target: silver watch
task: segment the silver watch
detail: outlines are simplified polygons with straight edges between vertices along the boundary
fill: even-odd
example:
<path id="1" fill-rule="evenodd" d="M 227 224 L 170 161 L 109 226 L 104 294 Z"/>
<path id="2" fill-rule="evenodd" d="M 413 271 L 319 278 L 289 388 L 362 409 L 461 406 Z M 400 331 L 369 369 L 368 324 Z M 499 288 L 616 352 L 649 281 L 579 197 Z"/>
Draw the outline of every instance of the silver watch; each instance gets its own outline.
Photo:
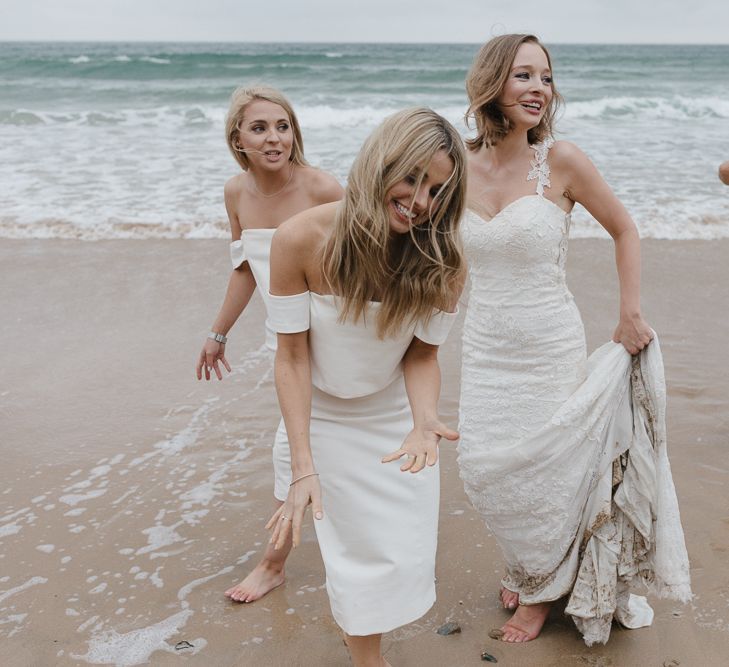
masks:
<path id="1" fill-rule="evenodd" d="M 208 335 L 207 337 L 214 340 L 219 343 L 225 344 L 227 342 L 227 338 L 225 335 L 211 331 Z"/>

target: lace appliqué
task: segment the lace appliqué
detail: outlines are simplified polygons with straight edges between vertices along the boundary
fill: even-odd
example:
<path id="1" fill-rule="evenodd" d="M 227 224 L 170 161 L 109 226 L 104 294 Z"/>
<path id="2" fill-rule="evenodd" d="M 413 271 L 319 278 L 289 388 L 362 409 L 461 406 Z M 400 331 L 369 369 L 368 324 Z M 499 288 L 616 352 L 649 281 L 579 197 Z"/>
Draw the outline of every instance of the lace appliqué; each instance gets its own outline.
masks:
<path id="1" fill-rule="evenodd" d="M 532 148 L 535 152 L 535 159 L 531 161 L 532 168 L 527 176 L 527 180 L 537 180 L 536 194 L 543 196 L 545 187 L 551 187 L 550 176 L 550 169 L 547 160 L 548 151 L 554 143 L 553 138 L 548 138 L 543 142 L 533 145 Z"/>

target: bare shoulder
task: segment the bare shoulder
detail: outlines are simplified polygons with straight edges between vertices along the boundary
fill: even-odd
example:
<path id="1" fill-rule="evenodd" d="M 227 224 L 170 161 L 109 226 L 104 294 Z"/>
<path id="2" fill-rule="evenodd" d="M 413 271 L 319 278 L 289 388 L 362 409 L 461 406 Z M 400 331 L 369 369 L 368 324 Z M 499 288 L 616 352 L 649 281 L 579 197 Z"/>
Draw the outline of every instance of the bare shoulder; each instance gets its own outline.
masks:
<path id="1" fill-rule="evenodd" d="M 314 167 L 309 166 L 304 169 L 303 175 L 305 180 L 305 186 L 307 190 L 311 195 L 316 204 L 324 204 L 330 202 L 338 201 L 342 199 L 344 191 L 341 185 L 333 175 L 329 173 Z"/>
<path id="2" fill-rule="evenodd" d="M 280 251 L 307 256 L 320 247 L 332 224 L 339 202 L 331 202 L 308 209 L 297 214 L 280 225 L 274 234 L 272 247 L 276 247 Z"/>
<path id="3" fill-rule="evenodd" d="M 549 152 L 549 160 L 552 165 L 560 167 L 567 167 L 572 164 L 590 160 L 587 156 L 577 145 L 572 142 L 564 140 L 560 140 L 555 142 Z"/>
<path id="4" fill-rule="evenodd" d="M 549 154 L 549 160 L 551 172 L 556 177 L 557 182 L 562 181 L 566 191 L 570 193 L 569 198 L 574 200 L 574 189 L 589 182 L 593 183 L 601 179 L 600 174 L 591 160 L 575 143 L 562 140 L 555 142 Z"/>
<path id="5" fill-rule="evenodd" d="M 225 182 L 224 189 L 224 194 L 226 198 L 239 196 L 244 186 L 245 173 L 240 173 L 230 178 Z"/>

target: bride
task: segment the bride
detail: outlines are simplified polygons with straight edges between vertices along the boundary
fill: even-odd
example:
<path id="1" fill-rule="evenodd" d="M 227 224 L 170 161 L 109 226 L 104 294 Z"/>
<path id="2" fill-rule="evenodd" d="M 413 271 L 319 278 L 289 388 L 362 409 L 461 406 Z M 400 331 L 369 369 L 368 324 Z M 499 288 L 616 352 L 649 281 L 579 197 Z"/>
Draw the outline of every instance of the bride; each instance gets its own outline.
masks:
<path id="1" fill-rule="evenodd" d="M 507 566 L 500 600 L 515 613 L 496 634 L 506 642 L 522 642 L 537 638 L 554 600 L 567 596 L 567 609 L 588 645 L 607 641 L 613 617 L 630 628 L 649 625 L 653 614 L 645 599 L 628 593 L 631 580 L 643 580 L 654 592 L 682 600 L 690 599 L 688 563 L 666 451 L 665 430 L 665 386 L 659 344 L 640 312 L 640 239 L 632 219 L 585 154 L 572 143 L 552 141 L 552 123 L 560 98 L 554 87 L 549 54 L 533 35 L 506 35 L 492 39 L 480 50 L 465 82 L 470 102 L 468 116 L 475 119 L 477 135 L 468 142 L 468 210 L 462 228 L 471 286 L 463 337 L 459 464 L 467 494 L 501 546 Z M 580 202 L 613 237 L 620 288 L 620 315 L 613 339 L 587 358 L 583 323 L 564 276 L 571 208 Z"/>

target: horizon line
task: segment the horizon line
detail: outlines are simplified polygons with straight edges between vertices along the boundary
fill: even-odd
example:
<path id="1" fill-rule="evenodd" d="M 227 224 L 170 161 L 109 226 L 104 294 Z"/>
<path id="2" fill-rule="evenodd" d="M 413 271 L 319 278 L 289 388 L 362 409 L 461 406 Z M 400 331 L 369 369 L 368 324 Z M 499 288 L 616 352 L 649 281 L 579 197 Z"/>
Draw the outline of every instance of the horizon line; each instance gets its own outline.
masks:
<path id="1" fill-rule="evenodd" d="M 183 39 L 179 40 L 161 39 L 77 39 L 65 38 L 39 39 L 1 38 L 0 44 L 16 44 L 20 43 L 35 44 L 59 43 L 68 44 L 76 43 L 91 44 L 229 44 L 241 45 L 246 44 L 269 45 L 283 44 L 298 45 L 316 45 L 337 46 L 360 45 L 379 45 L 383 44 L 398 45 L 446 45 L 450 46 L 459 45 L 482 45 L 483 41 L 472 42 L 468 41 L 392 41 L 388 40 L 374 41 L 359 40 L 355 41 L 283 40 L 276 41 L 266 40 L 205 40 Z M 592 42 L 578 41 L 543 41 L 551 45 L 588 46 L 602 45 L 610 46 L 729 46 L 729 42 L 678 42 L 650 41 L 646 42 L 624 41 L 596 41 Z"/>

